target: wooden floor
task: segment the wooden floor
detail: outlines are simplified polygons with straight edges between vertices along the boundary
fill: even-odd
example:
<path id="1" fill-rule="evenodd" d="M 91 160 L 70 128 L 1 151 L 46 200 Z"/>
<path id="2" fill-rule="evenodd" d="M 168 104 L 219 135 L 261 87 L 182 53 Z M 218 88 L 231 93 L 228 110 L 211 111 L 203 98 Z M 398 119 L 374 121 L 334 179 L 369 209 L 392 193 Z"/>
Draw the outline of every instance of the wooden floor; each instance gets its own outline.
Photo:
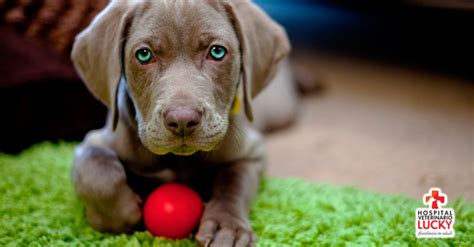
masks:
<path id="1" fill-rule="evenodd" d="M 290 128 L 271 134 L 267 138 L 270 160 L 267 173 L 272 176 L 285 177 L 299 177 L 312 181 L 341 185 L 356 185 L 368 190 L 386 193 L 404 193 L 419 199 L 433 186 L 439 187 L 453 199 L 458 196 L 463 196 L 474 202 L 474 84 L 458 79 L 358 60 L 313 53 L 297 56 L 297 61 L 316 73 L 322 80 L 324 89 L 322 93 L 303 98 L 300 118 L 296 124 Z"/>

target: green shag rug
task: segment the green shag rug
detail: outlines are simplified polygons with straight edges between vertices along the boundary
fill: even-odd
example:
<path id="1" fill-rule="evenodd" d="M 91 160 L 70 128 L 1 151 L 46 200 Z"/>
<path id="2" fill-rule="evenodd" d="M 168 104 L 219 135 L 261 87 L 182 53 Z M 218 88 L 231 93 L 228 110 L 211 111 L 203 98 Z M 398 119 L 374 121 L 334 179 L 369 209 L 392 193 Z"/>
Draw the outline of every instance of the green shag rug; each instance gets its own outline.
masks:
<path id="1" fill-rule="evenodd" d="M 400 246 L 474 246 L 474 205 L 462 199 L 453 200 L 449 206 L 454 208 L 456 215 L 455 230 L 456 236 L 452 239 L 428 239 L 418 240 L 415 236 L 415 208 L 423 206 L 420 201 L 403 196 L 392 196 L 363 191 L 356 188 L 314 184 L 295 179 L 280 179 L 268 178 L 263 181 L 258 195 L 253 205 L 250 217 L 253 227 L 259 238 L 259 246 L 379 246 L 383 245 Z M 17 156 L 4 155 L 0 154 L 0 246 L 188 246 L 196 246 L 195 240 L 189 239 L 175 241 L 153 237 L 147 232 L 137 232 L 132 235 L 112 235 L 96 232 L 88 226 L 83 216 L 83 205 L 75 198 L 70 178 L 70 170 L 73 154 L 74 144 L 63 143 L 59 144 L 44 143 L 35 146 Z"/>

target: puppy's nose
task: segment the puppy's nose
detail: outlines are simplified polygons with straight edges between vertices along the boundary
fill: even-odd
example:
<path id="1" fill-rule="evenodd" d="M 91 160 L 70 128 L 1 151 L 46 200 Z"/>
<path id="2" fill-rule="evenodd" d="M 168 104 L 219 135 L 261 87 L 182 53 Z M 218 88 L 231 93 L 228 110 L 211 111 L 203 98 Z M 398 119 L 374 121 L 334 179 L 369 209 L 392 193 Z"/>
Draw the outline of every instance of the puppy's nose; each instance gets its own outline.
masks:
<path id="1" fill-rule="evenodd" d="M 200 125 L 202 117 L 202 112 L 195 107 L 191 106 L 172 106 L 167 108 L 164 112 L 164 124 L 167 129 L 174 134 L 182 137 L 190 135 L 196 128 Z"/>

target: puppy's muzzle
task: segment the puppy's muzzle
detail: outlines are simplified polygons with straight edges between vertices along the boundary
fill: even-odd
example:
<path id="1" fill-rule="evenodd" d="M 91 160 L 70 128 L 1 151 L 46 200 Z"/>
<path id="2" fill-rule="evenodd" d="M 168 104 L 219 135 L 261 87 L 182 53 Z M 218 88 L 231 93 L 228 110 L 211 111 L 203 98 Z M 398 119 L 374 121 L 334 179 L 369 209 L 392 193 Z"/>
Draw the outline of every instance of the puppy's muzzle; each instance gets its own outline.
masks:
<path id="1" fill-rule="evenodd" d="M 166 108 L 163 114 L 163 119 L 166 129 L 172 133 L 177 136 L 184 137 L 191 135 L 196 129 L 200 126 L 202 118 L 202 111 L 195 106 L 189 105 L 182 105 L 178 106 L 170 106 Z"/>

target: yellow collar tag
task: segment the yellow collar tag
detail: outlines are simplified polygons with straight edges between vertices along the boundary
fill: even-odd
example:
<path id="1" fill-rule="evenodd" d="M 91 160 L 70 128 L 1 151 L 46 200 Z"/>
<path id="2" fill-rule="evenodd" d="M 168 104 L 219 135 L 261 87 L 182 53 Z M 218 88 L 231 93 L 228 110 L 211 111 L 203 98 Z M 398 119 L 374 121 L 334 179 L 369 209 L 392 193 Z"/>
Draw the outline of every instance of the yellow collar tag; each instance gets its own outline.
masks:
<path id="1" fill-rule="evenodd" d="M 240 112 L 241 108 L 241 100 L 239 95 L 237 95 L 234 100 L 233 104 L 232 111 L 231 111 L 233 115 L 237 115 Z"/>

